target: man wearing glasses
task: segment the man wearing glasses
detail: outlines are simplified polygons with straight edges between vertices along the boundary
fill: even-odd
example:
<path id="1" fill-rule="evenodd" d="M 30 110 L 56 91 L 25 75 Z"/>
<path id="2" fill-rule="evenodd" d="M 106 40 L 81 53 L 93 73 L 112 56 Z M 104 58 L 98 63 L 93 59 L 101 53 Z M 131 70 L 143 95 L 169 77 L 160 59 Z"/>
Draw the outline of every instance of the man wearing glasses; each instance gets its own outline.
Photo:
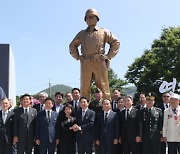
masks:
<path id="1" fill-rule="evenodd" d="M 160 107 L 164 116 L 164 110 L 165 110 L 170 107 L 170 93 L 168 92 L 166 92 L 162 94 L 162 102 L 159 107 L 159 109 Z M 160 147 L 160 154 L 166 154 L 166 141 L 165 143 L 162 139 Z"/>

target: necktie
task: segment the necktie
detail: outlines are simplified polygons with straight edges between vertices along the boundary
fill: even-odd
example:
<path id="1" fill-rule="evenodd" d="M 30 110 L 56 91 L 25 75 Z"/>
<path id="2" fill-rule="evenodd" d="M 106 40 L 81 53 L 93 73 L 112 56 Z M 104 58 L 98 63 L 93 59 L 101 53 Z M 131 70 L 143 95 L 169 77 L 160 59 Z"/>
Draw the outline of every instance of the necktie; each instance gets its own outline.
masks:
<path id="1" fill-rule="evenodd" d="M 7 113 L 5 111 L 3 114 L 3 121 L 5 125 L 6 117 Z"/>
<path id="2" fill-rule="evenodd" d="M 104 120 L 105 122 L 105 126 L 107 122 L 107 117 L 108 113 L 106 111 Z"/>
<path id="3" fill-rule="evenodd" d="M 169 107 L 167 103 L 166 106 L 167 109 Z"/>
<path id="4" fill-rule="evenodd" d="M 126 112 L 126 120 L 128 120 L 129 116 L 129 109 L 127 109 Z"/>
<path id="5" fill-rule="evenodd" d="M 77 101 L 75 101 L 75 113 L 77 110 Z"/>
<path id="6" fill-rule="evenodd" d="M 43 104 L 40 104 L 40 111 L 44 110 L 43 109 Z"/>
<path id="7" fill-rule="evenodd" d="M 47 111 L 47 119 L 49 123 L 50 121 L 50 111 Z"/>
<path id="8" fill-rule="evenodd" d="M 151 109 L 152 108 L 148 109 L 149 116 L 151 116 Z"/>
<path id="9" fill-rule="evenodd" d="M 82 114 L 82 122 L 84 120 L 85 112 L 83 109 Z"/>
<path id="10" fill-rule="evenodd" d="M 25 117 L 26 123 L 28 120 L 28 111 L 29 110 L 25 109 Z"/>
<path id="11" fill-rule="evenodd" d="M 117 108 L 117 102 L 114 101 L 113 111 L 114 110 L 118 109 Z"/>

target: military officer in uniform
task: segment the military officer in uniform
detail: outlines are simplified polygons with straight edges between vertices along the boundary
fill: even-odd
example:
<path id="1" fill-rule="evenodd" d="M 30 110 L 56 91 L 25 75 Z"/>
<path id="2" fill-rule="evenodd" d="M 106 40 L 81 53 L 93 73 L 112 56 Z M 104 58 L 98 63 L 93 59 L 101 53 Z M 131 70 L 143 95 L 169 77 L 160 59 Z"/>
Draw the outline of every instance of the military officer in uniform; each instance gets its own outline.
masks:
<path id="1" fill-rule="evenodd" d="M 81 64 L 81 92 L 82 96 L 89 98 L 90 98 L 90 89 L 92 81 L 92 79 L 95 79 L 96 86 L 102 90 L 104 99 L 110 99 L 110 95 L 108 77 L 109 62 L 117 53 L 119 49 L 120 43 L 116 37 L 109 31 L 105 29 L 97 27 L 96 25 L 99 20 L 99 16 L 97 11 L 94 9 L 88 9 L 86 12 L 85 17 L 84 19 L 88 26 L 85 30 L 81 30 L 75 37 L 69 46 L 71 55 L 77 60 L 80 60 Z M 105 54 L 105 45 L 107 42 L 110 46 L 110 48 L 107 54 Z M 79 52 L 77 47 L 81 46 L 81 55 Z"/>
<path id="2" fill-rule="evenodd" d="M 153 96 L 147 96 L 146 99 L 147 108 L 145 108 L 142 110 L 140 110 L 139 119 L 140 117 L 139 123 L 140 121 L 140 132 L 142 140 L 142 154 L 160 154 L 160 141 L 162 134 L 162 124 L 163 120 L 162 116 L 162 112 L 160 108 L 154 107 L 155 99 L 155 97 Z"/>

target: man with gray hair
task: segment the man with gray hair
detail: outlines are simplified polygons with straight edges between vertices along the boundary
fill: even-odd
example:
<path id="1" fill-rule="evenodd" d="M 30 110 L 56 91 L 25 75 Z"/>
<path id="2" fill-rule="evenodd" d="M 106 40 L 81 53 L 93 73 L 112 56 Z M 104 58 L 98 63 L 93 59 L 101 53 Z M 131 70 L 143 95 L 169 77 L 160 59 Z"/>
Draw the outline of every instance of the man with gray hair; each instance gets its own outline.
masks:
<path id="1" fill-rule="evenodd" d="M 34 107 L 37 111 L 38 112 L 44 110 L 44 103 L 45 99 L 49 96 L 48 95 L 46 92 L 43 92 L 39 93 L 39 102 L 41 103 L 33 105 L 33 109 Z"/>
<path id="2" fill-rule="evenodd" d="M 38 111 L 36 112 L 39 112 L 43 110 L 44 110 L 45 106 L 44 102 L 45 104 L 45 100 L 48 96 L 49 95 L 45 92 L 40 92 L 39 95 L 39 101 L 40 103 L 38 104 L 34 104 L 33 107 L 34 108 Z M 34 154 L 39 154 L 39 144 L 38 146 L 35 142 L 34 149 Z"/>

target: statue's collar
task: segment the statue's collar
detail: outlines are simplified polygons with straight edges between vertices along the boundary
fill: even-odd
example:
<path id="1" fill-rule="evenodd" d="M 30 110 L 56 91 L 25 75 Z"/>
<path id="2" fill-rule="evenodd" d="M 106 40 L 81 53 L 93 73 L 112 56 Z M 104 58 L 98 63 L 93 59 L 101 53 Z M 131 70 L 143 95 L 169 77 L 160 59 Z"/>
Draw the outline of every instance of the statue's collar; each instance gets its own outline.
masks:
<path id="1" fill-rule="evenodd" d="M 99 27 L 95 26 L 93 30 L 96 31 L 100 30 L 99 29 Z M 90 31 L 90 27 L 87 27 L 86 31 Z"/>

